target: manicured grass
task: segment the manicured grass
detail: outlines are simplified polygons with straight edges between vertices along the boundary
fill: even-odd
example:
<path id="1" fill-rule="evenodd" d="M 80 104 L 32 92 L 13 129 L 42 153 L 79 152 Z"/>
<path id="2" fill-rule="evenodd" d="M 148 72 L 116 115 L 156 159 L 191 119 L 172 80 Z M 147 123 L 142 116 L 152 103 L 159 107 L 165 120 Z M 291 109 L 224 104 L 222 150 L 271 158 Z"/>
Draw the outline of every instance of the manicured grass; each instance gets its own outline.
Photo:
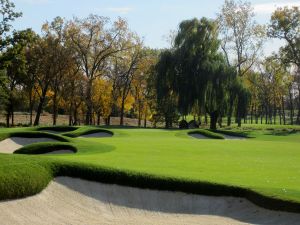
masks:
<path id="1" fill-rule="evenodd" d="M 276 209 L 283 209 L 300 212 L 300 133 L 287 130 L 277 129 L 241 130 L 252 138 L 244 140 L 196 139 L 187 135 L 188 130 L 138 129 L 127 129 L 108 129 L 115 134 L 112 138 L 66 138 L 78 150 L 77 154 L 36 156 L 22 155 L 8 155 L 0 154 L 0 199 L 13 198 L 33 194 L 45 187 L 45 183 L 49 182 L 53 176 L 62 175 L 74 176 L 106 182 L 119 183 L 133 186 L 150 187 L 160 189 L 179 190 L 187 192 L 220 195 L 229 195 L 246 197 L 255 203 Z M 76 130 L 64 134 L 74 137 L 101 129 L 96 127 L 81 127 Z M 10 136 L 12 132 L 20 132 L 33 131 L 33 128 L 20 128 L 16 129 L 0 129 L 0 138 Z M 291 206 L 284 201 L 299 203 Z M 28 176 L 24 182 L 22 179 L 28 171 Z M 241 132 L 237 129 L 233 132 Z M 31 185 L 34 187 L 29 191 Z"/>

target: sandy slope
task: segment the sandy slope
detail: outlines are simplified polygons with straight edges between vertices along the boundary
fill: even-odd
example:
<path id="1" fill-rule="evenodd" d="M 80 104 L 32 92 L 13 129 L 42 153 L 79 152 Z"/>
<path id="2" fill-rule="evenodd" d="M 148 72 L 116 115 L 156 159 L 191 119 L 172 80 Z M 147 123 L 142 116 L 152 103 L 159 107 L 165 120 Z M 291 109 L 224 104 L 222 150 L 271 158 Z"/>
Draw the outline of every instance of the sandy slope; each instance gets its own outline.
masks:
<path id="1" fill-rule="evenodd" d="M 204 135 L 196 133 L 191 133 L 193 134 L 187 134 L 190 136 L 194 138 L 201 139 L 213 139 L 211 138 L 210 138 Z"/>
<path id="2" fill-rule="evenodd" d="M 224 225 L 247 224 L 287 224 L 291 225 L 300 223 L 300 214 L 295 214 L 271 211 L 262 209 L 243 199 L 228 197 L 212 197 L 186 194 L 177 192 L 172 192 L 148 190 L 97 183 L 73 178 L 60 177 L 55 179 L 46 189 L 39 194 L 24 199 L 0 202 L 0 223 L 5 221 L 5 225 L 12 225 L 25 224 L 32 225 L 37 224 L 41 225 L 66 224 L 74 225 L 85 224 L 91 225 L 96 224 L 186 224 L 198 224 L 213 225 L 220 224 Z"/>
<path id="3" fill-rule="evenodd" d="M 32 138 L 14 137 L 10 137 L 12 138 L 8 138 L 0 142 L 0 153 L 12 153 L 16 150 L 26 145 L 34 143 L 43 142 L 51 142 L 55 141 L 55 142 L 59 141 L 51 138 Z"/>
<path id="4" fill-rule="evenodd" d="M 246 140 L 246 138 L 245 137 L 235 136 L 224 134 L 222 134 L 226 140 Z"/>

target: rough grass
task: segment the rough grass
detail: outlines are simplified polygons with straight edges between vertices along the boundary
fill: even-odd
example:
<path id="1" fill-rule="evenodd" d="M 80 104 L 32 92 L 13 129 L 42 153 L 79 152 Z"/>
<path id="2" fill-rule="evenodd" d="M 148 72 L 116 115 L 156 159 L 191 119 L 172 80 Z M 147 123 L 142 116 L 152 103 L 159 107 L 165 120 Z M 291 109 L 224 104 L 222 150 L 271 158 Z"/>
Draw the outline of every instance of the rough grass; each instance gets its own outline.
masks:
<path id="1" fill-rule="evenodd" d="M 115 135 L 111 138 L 69 139 L 78 150 L 77 154 L 63 155 L 32 156 L 28 155 L 6 155 L 0 154 L 0 199 L 16 198 L 37 193 L 44 188 L 53 176 L 63 175 L 77 177 L 104 182 L 121 184 L 145 188 L 152 188 L 166 190 L 172 190 L 211 195 L 226 195 L 244 197 L 257 204 L 267 208 L 298 212 L 300 212 L 300 165 L 299 161 L 300 155 L 300 133 L 290 133 L 286 135 L 275 135 L 273 130 L 253 130 L 246 133 L 256 138 L 241 141 L 205 140 L 198 140 L 190 138 L 187 134 L 188 131 L 151 129 L 111 129 Z M 30 131 L 30 127 L 21 129 L 0 129 L 0 138 L 15 131 L 20 132 Z M 75 136 L 83 133 L 95 131 L 96 127 L 83 127 L 71 132 Z"/>

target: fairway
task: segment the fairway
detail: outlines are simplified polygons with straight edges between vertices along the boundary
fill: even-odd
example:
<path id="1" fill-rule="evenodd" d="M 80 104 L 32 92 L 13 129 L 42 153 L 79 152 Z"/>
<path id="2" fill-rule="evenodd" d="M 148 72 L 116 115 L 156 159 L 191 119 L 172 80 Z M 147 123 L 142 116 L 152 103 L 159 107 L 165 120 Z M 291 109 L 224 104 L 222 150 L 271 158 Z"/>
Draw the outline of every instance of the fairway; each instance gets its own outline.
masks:
<path id="1" fill-rule="evenodd" d="M 165 180 L 172 179 L 190 182 L 205 182 L 249 189 L 257 193 L 274 198 L 300 203 L 300 166 L 299 162 L 300 154 L 300 133 L 279 133 L 262 130 L 248 132 L 249 139 L 197 139 L 189 136 L 186 130 L 140 129 L 127 128 L 121 129 L 108 129 L 113 133 L 113 137 L 94 137 L 84 138 L 74 137 L 87 133 L 98 131 L 96 127 L 81 127 L 74 131 L 55 135 L 70 141 L 63 144 L 75 146 L 77 150 L 77 154 L 45 155 L 14 155 L 0 154 L 1 166 L 0 175 L 1 183 L 2 199 L 34 194 L 48 184 L 54 173 L 53 165 L 72 165 L 79 172 L 71 175 L 81 177 L 86 175 L 80 172 L 80 167 L 91 167 L 94 171 L 106 169 L 118 173 L 134 174 L 142 177 L 153 176 Z M 25 131 L 31 131 L 35 128 L 22 128 L 18 129 L 1 129 L 0 134 L 3 140 L 7 135 L 7 131 L 14 133 L 16 131 L 24 136 Z M 27 146 L 25 150 L 38 149 L 59 142 L 37 143 Z M 5 196 L 6 185 L 12 182 L 20 184 L 19 188 L 16 184 L 16 190 L 10 190 L 11 196 Z M 28 183 L 21 174 L 25 172 L 28 167 L 28 172 L 34 170 L 28 178 Z M 32 181 L 37 185 L 32 187 L 26 187 L 26 185 L 32 185 Z M 44 169 L 35 171 L 34 166 Z M 44 180 L 41 185 L 37 179 Z M 17 192 L 21 188 L 24 192 Z M 126 184 L 126 178 L 122 182 Z M 233 196 L 238 195 L 232 192 Z M 22 169 L 21 173 L 17 171 Z M 87 176 L 88 180 L 92 178 Z"/>

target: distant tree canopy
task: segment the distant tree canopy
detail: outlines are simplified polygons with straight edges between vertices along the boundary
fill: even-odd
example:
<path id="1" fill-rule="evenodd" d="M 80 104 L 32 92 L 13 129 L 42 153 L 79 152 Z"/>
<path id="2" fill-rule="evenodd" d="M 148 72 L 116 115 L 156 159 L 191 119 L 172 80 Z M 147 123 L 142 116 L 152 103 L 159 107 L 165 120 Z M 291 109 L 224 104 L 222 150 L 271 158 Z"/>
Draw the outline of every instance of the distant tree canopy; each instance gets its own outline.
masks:
<path id="1" fill-rule="evenodd" d="M 210 123 L 210 128 L 214 129 L 225 124 L 224 119 L 229 127 L 233 122 L 240 126 L 244 122 L 277 123 L 278 116 L 281 124 L 300 124 L 300 11 L 298 7 L 289 7 L 279 8 L 273 12 L 268 25 L 260 25 L 256 22 L 253 8 L 249 2 L 240 0 L 225 0 L 215 20 L 205 18 L 186 20 L 180 23 L 177 31 L 171 34 L 171 47 L 167 49 L 152 49 L 144 46 L 142 39 L 133 31 L 129 29 L 127 22 L 121 18 L 112 21 L 108 18 L 93 14 L 83 18 L 74 18 L 67 21 L 57 16 L 53 21 L 43 24 L 41 33 L 37 34 L 30 29 L 18 31 L 11 31 L 11 23 L 21 15 L 10 0 L 0 0 L 0 85 L 0 112 L 6 116 L 6 126 L 15 125 L 14 115 L 16 111 L 29 114 L 28 125 L 39 125 L 43 111 L 53 114 L 53 125 L 57 124 L 58 114 L 69 115 L 69 125 L 110 123 L 112 117 L 120 117 L 120 125 L 126 125 L 125 117 L 136 118 L 138 126 L 146 126 L 149 120 L 154 126 L 164 124 L 168 129 L 177 125 L 181 116 L 181 127 L 187 127 L 190 117 L 193 116 L 192 124 Z M 262 47 L 266 40 L 266 34 L 271 38 L 282 39 L 285 43 L 278 52 L 269 57 L 264 57 Z"/>

